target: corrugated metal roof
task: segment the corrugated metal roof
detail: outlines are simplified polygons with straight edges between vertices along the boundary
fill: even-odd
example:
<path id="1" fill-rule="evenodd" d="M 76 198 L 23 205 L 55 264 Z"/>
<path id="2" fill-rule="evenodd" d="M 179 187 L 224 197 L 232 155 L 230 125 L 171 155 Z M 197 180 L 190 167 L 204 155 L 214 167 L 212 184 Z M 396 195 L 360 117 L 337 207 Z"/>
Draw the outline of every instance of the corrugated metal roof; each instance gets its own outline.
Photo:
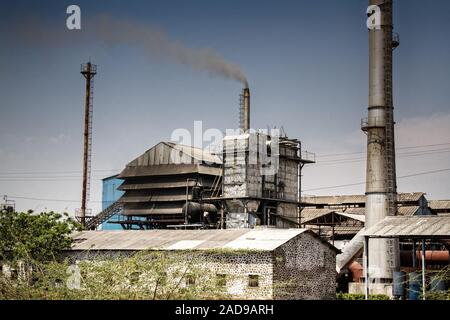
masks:
<path id="1" fill-rule="evenodd" d="M 360 215 L 365 215 L 365 208 L 363 207 L 359 207 L 357 208 L 345 208 L 343 211 L 343 212 L 351 214 Z"/>
<path id="2" fill-rule="evenodd" d="M 221 164 L 222 162 L 220 158 L 216 155 L 214 155 L 203 149 L 191 146 L 182 145 L 180 144 L 176 144 L 172 142 L 166 142 L 166 144 L 177 150 L 182 152 L 187 155 L 201 161 L 211 162 L 212 163 Z"/>
<path id="3" fill-rule="evenodd" d="M 302 224 L 307 222 L 318 218 L 328 214 L 332 212 L 334 212 L 334 210 L 330 209 L 326 209 L 308 208 L 304 208 L 301 212 L 301 222 Z"/>
<path id="4" fill-rule="evenodd" d="M 422 238 L 436 238 L 440 237 L 445 238 L 450 238 L 450 217 L 426 216 L 408 216 L 402 217 L 397 216 L 393 217 L 387 217 L 373 226 L 364 231 L 362 235 L 373 237 L 401 237 L 405 238 L 409 237 Z"/>
<path id="5" fill-rule="evenodd" d="M 349 213 L 345 212 L 342 212 L 331 209 L 324 209 L 308 208 L 304 208 L 301 212 L 301 223 L 308 223 L 308 222 L 332 213 L 348 218 L 363 222 L 365 222 L 365 218 L 364 215 L 354 214 Z"/>
<path id="6" fill-rule="evenodd" d="M 419 211 L 420 207 L 418 206 L 399 206 L 398 209 L 398 214 L 402 216 L 409 216 L 414 215 Z M 345 213 L 364 216 L 365 214 L 366 209 L 364 208 L 346 208 L 343 212 Z"/>
<path id="7" fill-rule="evenodd" d="M 337 214 L 338 214 L 345 217 L 356 220 L 361 222 L 365 222 L 365 216 L 363 215 L 357 214 L 353 214 L 345 212 L 337 212 Z"/>
<path id="8" fill-rule="evenodd" d="M 302 201 L 308 204 L 321 205 L 330 205 L 328 206 L 337 205 L 360 204 L 364 204 L 366 200 L 365 195 L 338 195 L 336 196 L 308 196 L 302 197 Z M 406 202 L 419 201 L 420 198 L 426 194 L 422 192 L 414 192 L 412 193 L 398 193 L 398 202 Z"/>
<path id="9" fill-rule="evenodd" d="M 221 164 L 222 162 L 220 158 L 216 155 L 212 155 L 207 151 L 200 148 L 178 144 L 171 142 L 160 142 L 126 165 L 129 167 L 152 166 L 174 164 L 198 164 L 204 162 L 208 162 L 212 164 Z"/>
<path id="10" fill-rule="evenodd" d="M 173 188 L 186 187 L 186 185 L 191 186 L 189 187 L 195 186 L 198 182 L 189 180 L 190 181 L 177 181 L 173 182 L 169 181 L 165 182 L 161 182 L 139 183 L 134 183 L 126 181 L 117 188 L 120 190 L 135 190 L 150 189 Z"/>
<path id="11" fill-rule="evenodd" d="M 324 205 L 333 205 L 354 204 L 365 203 L 365 195 L 341 195 L 337 196 L 310 196 L 302 197 L 302 201 L 309 204 Z"/>
<path id="12" fill-rule="evenodd" d="M 450 200 L 430 200 L 428 201 L 428 205 L 431 209 L 438 210 L 450 210 Z"/>
<path id="13" fill-rule="evenodd" d="M 412 216 L 416 214 L 420 209 L 420 207 L 418 206 L 400 206 L 396 209 L 398 209 L 398 215 L 403 216 Z"/>
<path id="14" fill-rule="evenodd" d="M 398 202 L 417 201 L 419 201 L 420 198 L 426 194 L 422 192 L 414 192 L 412 193 L 398 193 Z"/>
<path id="15" fill-rule="evenodd" d="M 145 250 L 149 249 L 162 250 L 173 250 L 194 249 L 198 250 L 211 249 L 249 249 L 271 251 L 298 235 L 304 232 L 312 232 L 306 229 L 285 229 L 263 228 L 261 229 L 241 229 L 219 230 L 154 230 L 138 231 L 134 230 L 114 231 L 84 231 L 73 234 L 74 243 L 71 250 Z"/>

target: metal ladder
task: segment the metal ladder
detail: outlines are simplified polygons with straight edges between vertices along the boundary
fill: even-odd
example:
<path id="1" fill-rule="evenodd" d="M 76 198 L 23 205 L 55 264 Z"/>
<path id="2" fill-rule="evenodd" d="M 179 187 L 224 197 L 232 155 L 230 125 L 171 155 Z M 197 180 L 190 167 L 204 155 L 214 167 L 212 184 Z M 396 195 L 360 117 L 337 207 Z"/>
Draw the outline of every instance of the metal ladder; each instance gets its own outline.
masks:
<path id="1" fill-rule="evenodd" d="M 213 184 L 210 190 L 211 190 L 211 198 L 218 197 L 220 194 L 221 188 L 221 184 L 222 176 L 218 175 L 214 178 Z"/>
<path id="2" fill-rule="evenodd" d="M 392 84 L 392 54 L 393 50 L 392 33 L 392 28 L 385 28 L 386 35 L 385 36 L 386 41 L 385 48 L 385 91 L 386 95 L 385 100 L 386 115 L 385 136 L 385 149 L 386 171 L 386 188 L 388 203 L 388 215 L 396 215 L 397 211 L 396 169 L 395 158 L 394 124 Z"/>

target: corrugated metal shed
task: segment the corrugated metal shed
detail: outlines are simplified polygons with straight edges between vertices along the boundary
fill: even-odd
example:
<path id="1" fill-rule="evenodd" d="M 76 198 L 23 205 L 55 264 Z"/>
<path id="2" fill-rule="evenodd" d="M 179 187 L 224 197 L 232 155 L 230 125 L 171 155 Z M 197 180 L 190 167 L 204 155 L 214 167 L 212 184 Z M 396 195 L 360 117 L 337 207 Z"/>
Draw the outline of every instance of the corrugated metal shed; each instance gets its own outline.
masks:
<path id="1" fill-rule="evenodd" d="M 180 250 L 193 249 L 197 250 L 214 249 L 244 249 L 270 251 L 275 249 L 291 239 L 304 232 L 308 232 L 317 237 L 312 231 L 305 229 L 284 229 L 265 228 L 261 229 L 208 230 L 159 230 L 137 231 L 128 230 L 120 231 L 86 231 L 75 233 L 72 237 L 74 240 L 71 250 L 146 250 L 150 249 L 157 250 Z M 331 245 L 325 241 L 320 240 L 329 246 Z M 331 246 L 335 251 L 337 249 Z"/>
<path id="2" fill-rule="evenodd" d="M 375 237 L 386 237 L 393 238 L 391 237 L 408 238 L 450 238 L 450 217 L 424 216 L 415 216 L 401 217 L 395 216 L 397 217 L 387 217 L 362 233 L 364 236 Z"/>
<path id="3" fill-rule="evenodd" d="M 429 207 L 434 210 L 450 210 L 450 200 L 429 200 L 428 203 Z"/>

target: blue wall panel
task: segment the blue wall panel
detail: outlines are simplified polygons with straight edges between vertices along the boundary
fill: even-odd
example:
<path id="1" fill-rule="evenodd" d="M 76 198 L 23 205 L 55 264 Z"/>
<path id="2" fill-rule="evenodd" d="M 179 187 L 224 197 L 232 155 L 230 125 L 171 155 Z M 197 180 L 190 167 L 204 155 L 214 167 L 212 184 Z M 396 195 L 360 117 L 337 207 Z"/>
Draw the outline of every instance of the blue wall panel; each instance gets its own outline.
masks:
<path id="1" fill-rule="evenodd" d="M 117 178 L 117 176 L 112 176 L 102 180 L 102 210 L 106 209 L 109 206 L 119 199 L 125 192 L 117 189 L 123 182 L 123 180 Z M 123 230 L 120 224 L 107 223 L 109 221 L 118 221 L 118 215 L 114 215 L 107 221 L 102 224 L 102 230 Z"/>

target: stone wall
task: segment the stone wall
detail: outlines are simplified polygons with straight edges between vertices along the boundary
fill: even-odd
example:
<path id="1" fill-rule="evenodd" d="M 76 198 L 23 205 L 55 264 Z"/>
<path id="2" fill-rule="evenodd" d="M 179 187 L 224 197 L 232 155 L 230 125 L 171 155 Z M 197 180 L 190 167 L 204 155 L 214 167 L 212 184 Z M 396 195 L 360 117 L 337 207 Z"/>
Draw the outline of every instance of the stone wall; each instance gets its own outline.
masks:
<path id="1" fill-rule="evenodd" d="M 220 275 L 225 275 L 225 283 L 224 290 L 234 299 L 335 299 L 335 280 L 336 276 L 335 263 L 336 252 L 321 242 L 321 240 L 308 233 L 301 233 L 273 251 L 264 251 L 248 250 L 244 251 L 222 250 L 200 251 L 182 251 L 183 258 L 179 260 L 181 265 L 186 265 L 188 260 L 192 262 L 193 268 L 204 270 L 211 278 Z M 72 260 L 99 260 L 112 259 L 125 255 L 132 255 L 134 251 L 104 251 L 72 251 L 68 253 Z M 249 275 L 256 275 L 258 279 L 258 287 L 249 286 Z M 179 254 L 179 251 L 172 251 L 168 254 Z M 194 255 L 195 259 L 191 260 Z"/>
<path id="2" fill-rule="evenodd" d="M 329 247 L 323 244 L 320 240 L 308 233 L 302 233 L 274 251 L 274 299 L 334 299 L 336 287 L 336 266 L 335 262 L 336 252 Z"/>

